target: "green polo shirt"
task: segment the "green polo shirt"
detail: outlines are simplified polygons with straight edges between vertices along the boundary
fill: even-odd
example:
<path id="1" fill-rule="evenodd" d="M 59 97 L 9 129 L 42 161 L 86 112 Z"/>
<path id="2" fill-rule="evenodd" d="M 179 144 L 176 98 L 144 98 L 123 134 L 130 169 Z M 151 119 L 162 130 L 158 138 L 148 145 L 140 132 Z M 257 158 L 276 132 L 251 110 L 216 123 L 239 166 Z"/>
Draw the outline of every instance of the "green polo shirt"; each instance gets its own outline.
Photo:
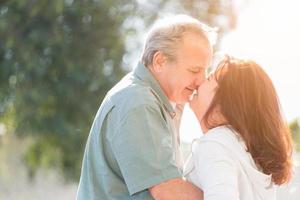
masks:
<path id="1" fill-rule="evenodd" d="M 77 200 L 88 200 L 93 199 L 106 200 L 153 199 L 148 191 L 150 187 L 171 179 L 181 177 L 182 173 L 180 168 L 177 164 L 177 141 L 174 137 L 174 122 L 175 112 L 168 99 L 162 90 L 159 84 L 150 72 L 143 64 L 139 63 L 137 67 L 108 92 L 99 109 L 94 120 L 87 142 L 84 155 L 80 180 L 77 196 Z"/>

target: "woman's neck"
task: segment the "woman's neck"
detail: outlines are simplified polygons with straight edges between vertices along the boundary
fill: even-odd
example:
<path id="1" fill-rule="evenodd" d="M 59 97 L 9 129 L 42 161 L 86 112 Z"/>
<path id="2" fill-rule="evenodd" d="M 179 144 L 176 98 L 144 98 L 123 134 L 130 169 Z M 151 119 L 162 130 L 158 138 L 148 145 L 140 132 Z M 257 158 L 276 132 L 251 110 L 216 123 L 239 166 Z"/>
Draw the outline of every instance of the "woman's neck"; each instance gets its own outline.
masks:
<path id="1" fill-rule="evenodd" d="M 225 117 L 219 112 L 213 112 L 209 118 L 208 117 L 209 126 L 203 119 L 200 123 L 200 124 L 203 134 L 207 133 L 209 130 L 215 127 L 221 126 L 228 123 Z"/>

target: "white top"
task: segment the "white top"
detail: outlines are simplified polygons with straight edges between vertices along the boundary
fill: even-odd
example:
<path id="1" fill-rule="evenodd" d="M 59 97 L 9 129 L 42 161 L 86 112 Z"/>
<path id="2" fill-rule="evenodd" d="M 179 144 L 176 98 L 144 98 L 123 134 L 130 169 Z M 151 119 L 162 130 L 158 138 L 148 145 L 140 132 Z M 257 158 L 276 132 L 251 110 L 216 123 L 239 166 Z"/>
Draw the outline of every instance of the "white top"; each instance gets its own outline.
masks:
<path id="1" fill-rule="evenodd" d="M 184 169 L 184 176 L 191 182 L 202 189 L 204 192 L 204 200 L 222 200 L 226 199 L 235 200 L 276 200 L 276 192 L 270 175 L 267 175 L 258 170 L 250 154 L 246 151 L 246 147 L 242 139 L 232 130 L 225 126 L 221 126 L 210 130 L 202 137 L 194 141 L 192 145 L 192 152 L 185 164 Z"/>

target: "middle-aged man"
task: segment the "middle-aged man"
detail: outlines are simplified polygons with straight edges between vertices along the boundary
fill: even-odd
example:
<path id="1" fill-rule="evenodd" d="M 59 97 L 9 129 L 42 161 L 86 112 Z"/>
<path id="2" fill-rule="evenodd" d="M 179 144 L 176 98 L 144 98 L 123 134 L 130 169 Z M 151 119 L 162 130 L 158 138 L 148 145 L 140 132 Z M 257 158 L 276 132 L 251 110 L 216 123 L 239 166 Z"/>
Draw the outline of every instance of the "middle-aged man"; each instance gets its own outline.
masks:
<path id="1" fill-rule="evenodd" d="M 212 55 L 212 50 L 209 38 L 211 29 L 193 18 L 183 15 L 179 15 L 159 20 L 150 31 L 146 40 L 141 61 L 137 67 L 108 92 L 100 107 L 94 120 L 86 146 L 77 197 L 78 200 L 88 200 L 92 199 L 107 200 L 150 199 L 177 199 L 184 200 L 203 199 L 202 192 L 196 187 L 182 178 L 182 166 L 179 148 L 179 140 L 176 110 L 176 104 L 183 104 L 187 102 L 193 93 L 205 79 L 205 72 L 210 62 Z"/>

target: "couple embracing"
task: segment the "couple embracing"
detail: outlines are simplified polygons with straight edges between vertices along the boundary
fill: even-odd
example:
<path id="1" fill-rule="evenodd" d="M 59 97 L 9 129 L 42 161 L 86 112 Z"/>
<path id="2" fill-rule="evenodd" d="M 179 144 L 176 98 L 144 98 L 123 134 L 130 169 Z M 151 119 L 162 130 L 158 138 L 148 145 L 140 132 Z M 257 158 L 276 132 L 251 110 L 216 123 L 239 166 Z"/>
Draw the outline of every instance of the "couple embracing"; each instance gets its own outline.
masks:
<path id="1" fill-rule="evenodd" d="M 77 200 L 88 200 L 92 199 L 107 200 L 148 199 L 197 200 L 276 200 L 276 186 L 288 182 L 291 175 L 291 139 L 287 125 L 283 117 L 277 95 L 271 80 L 262 68 L 255 61 L 225 57 L 211 74 L 205 75 L 213 55 L 212 39 L 215 34 L 211 28 L 191 17 L 182 14 L 171 18 L 159 20 L 148 33 L 141 59 L 137 66 L 107 93 L 96 115 L 86 144 L 77 196 Z M 178 129 L 184 104 L 189 104 L 200 124 L 204 135 L 193 142 L 190 155 L 186 161 L 181 158 L 179 133 Z"/>

